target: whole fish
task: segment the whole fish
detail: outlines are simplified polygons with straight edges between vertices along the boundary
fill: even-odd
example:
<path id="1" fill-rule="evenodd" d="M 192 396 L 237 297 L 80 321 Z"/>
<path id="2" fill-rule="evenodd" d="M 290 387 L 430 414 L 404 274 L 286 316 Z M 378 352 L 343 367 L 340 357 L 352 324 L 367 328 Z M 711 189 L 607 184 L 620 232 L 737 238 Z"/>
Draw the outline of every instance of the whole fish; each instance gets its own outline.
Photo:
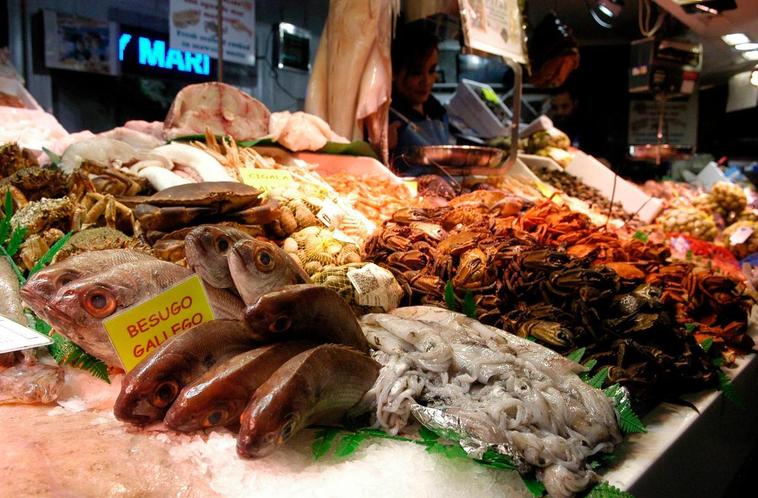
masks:
<path id="1" fill-rule="evenodd" d="M 316 346 L 314 343 L 303 341 L 290 341 L 264 346 L 248 351 L 216 365 L 184 388 L 163 419 L 169 427 L 176 430 L 188 432 L 212 427 L 225 426 L 238 421 L 239 417 L 255 391 L 259 387 L 284 363 L 298 354 Z"/>
<path id="2" fill-rule="evenodd" d="M 37 301 L 46 302 L 51 300 L 62 287 L 82 278 L 87 277 L 126 263 L 131 263 L 139 261 L 156 261 L 154 257 L 142 252 L 125 249 L 111 249 L 113 250 L 91 251 L 77 254 L 37 272 L 25 284 L 23 292 L 25 298 L 33 294 L 38 297 Z M 48 320 L 45 313 L 45 308 L 33 307 L 35 313 L 42 318 Z"/>
<path id="3" fill-rule="evenodd" d="M 348 347 L 332 344 L 325 344 L 301 353 L 286 362 L 262 385 L 258 388 L 240 417 L 241 426 L 237 441 L 237 452 L 242 457 L 258 458 L 268 455 L 304 427 L 316 423 L 339 423 L 348 416 L 351 408 L 357 405 L 365 393 L 372 387 L 379 373 L 379 364 L 365 354 Z"/>
<path id="4" fill-rule="evenodd" d="M 301 339 L 324 343 L 333 343 L 351 346 L 362 352 L 368 352 L 368 342 L 349 304 L 334 290 L 314 284 L 287 285 L 276 291 L 270 292 L 260 297 L 256 303 L 248 307 L 245 312 L 245 319 L 255 333 L 266 339 Z"/>
<path id="5" fill-rule="evenodd" d="M 0 257 L 0 315 L 1 315 L 22 325 L 27 325 L 26 319 L 23 312 L 23 305 L 21 301 L 19 282 L 18 278 L 6 257 Z"/>
<path id="6" fill-rule="evenodd" d="M 210 225 L 205 225 L 196 228 L 189 233 L 185 240 L 185 251 L 188 264 L 206 283 L 213 287 L 222 289 L 235 287 L 231 277 L 227 255 L 237 241 L 253 239 L 249 234 L 231 227 L 225 227 Z"/>
<path id="7" fill-rule="evenodd" d="M 234 285 L 245 304 L 252 305 L 263 295 L 270 291 L 278 289 L 286 285 L 305 283 L 310 283 L 310 279 L 303 269 L 282 249 L 273 243 L 257 239 L 237 241 L 228 255 L 228 266 Z"/>
<path id="8" fill-rule="evenodd" d="M 84 278 L 77 279 L 64 286 L 51 298 L 34 286 L 25 285 L 21 292 L 23 300 L 39 315 L 45 316 L 51 325 L 86 351 L 110 365 L 121 365 L 102 324 L 103 320 L 122 310 L 156 295 L 189 276 L 193 272 L 178 265 L 155 259 L 125 263 Z M 238 319 L 242 316 L 243 304 L 237 297 L 228 292 L 217 289 L 208 289 L 208 296 L 216 318 L 231 318 Z"/>
<path id="9" fill-rule="evenodd" d="M 120 393 L 114 405 L 114 415 L 120 420 L 139 425 L 144 425 L 162 418 L 183 388 L 215 365 L 243 352 L 254 348 L 259 345 L 242 321 L 234 320 L 213 320 L 201 324 L 180 335 L 172 337 L 160 348 L 133 369 L 124 377 Z"/>

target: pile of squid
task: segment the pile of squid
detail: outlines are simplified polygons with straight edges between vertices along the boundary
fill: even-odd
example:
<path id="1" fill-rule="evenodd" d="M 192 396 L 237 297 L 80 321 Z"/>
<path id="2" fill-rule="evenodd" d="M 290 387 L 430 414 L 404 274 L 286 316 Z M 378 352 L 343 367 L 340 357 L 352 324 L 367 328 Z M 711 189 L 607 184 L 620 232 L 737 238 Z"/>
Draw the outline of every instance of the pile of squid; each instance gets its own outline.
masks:
<path id="1" fill-rule="evenodd" d="M 376 404 L 376 425 L 393 434 L 403 430 L 414 419 L 431 430 L 447 434 L 454 433 L 466 452 L 474 458 L 481 458 L 487 450 L 507 455 L 522 473 L 534 469 L 552 497 L 569 497 L 585 488 L 597 478 L 587 460 L 598 453 L 611 452 L 622 439 L 611 399 L 577 377 L 583 367 L 538 344 L 483 324 L 461 314 L 430 306 L 397 308 L 388 314 L 367 314 L 361 320 L 367 339 L 376 350 L 372 355 L 383 366 L 376 383 L 366 396 L 368 406 Z"/>
<path id="2" fill-rule="evenodd" d="M 641 407 L 690 391 L 716 385 L 718 369 L 697 342 L 711 337 L 729 359 L 753 346 L 747 332 L 748 314 L 755 300 L 746 294 L 743 281 L 695 268 L 689 263 L 667 264 L 668 248 L 664 245 L 624 239 L 590 223 L 587 217 L 546 201 L 528 208 L 523 201 L 498 191 L 478 191 L 455 198 L 445 207 L 434 209 L 408 209 L 399 211 L 363 246 L 366 258 L 392 271 L 406 290 L 408 303 L 463 306 L 468 293 L 475 306 L 473 313 L 480 321 L 535 340 L 563 354 L 583 347 L 600 368 L 607 367 L 609 380 L 627 387 Z"/>

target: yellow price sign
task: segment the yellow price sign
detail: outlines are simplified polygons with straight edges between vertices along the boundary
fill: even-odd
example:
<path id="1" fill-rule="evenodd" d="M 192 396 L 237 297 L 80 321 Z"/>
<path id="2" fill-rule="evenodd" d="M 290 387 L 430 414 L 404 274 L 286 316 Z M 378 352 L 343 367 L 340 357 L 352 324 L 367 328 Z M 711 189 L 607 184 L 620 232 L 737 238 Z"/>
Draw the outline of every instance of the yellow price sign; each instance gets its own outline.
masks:
<path id="1" fill-rule="evenodd" d="M 418 182 L 415 180 L 404 180 L 404 182 L 408 189 L 411 193 L 412 195 L 417 196 L 418 194 Z"/>
<path id="2" fill-rule="evenodd" d="M 170 338 L 183 332 L 197 325 L 214 319 L 214 315 L 205 289 L 199 276 L 195 274 L 167 289 L 158 295 L 124 310 L 103 321 L 103 325 L 126 371 L 131 370 Z"/>
<path id="3" fill-rule="evenodd" d="M 294 183 L 294 179 L 291 173 L 285 170 L 250 168 L 241 168 L 240 173 L 243 183 L 259 189 L 267 193 L 273 190 L 281 190 L 293 187 Z"/>

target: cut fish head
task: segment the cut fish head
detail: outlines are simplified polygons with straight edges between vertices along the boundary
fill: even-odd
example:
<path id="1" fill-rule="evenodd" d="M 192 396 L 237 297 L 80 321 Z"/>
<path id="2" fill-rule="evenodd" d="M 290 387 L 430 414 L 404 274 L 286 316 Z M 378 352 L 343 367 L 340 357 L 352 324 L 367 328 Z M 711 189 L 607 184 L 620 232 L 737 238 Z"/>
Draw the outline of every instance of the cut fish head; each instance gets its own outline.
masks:
<path id="1" fill-rule="evenodd" d="M 207 225 L 192 230 L 185 239 L 185 250 L 188 263 L 200 276 L 206 283 L 217 288 L 229 288 L 234 286 L 229 270 L 229 264 L 227 258 L 228 253 L 237 241 L 251 238 L 248 234 L 230 227 L 222 227 Z"/>

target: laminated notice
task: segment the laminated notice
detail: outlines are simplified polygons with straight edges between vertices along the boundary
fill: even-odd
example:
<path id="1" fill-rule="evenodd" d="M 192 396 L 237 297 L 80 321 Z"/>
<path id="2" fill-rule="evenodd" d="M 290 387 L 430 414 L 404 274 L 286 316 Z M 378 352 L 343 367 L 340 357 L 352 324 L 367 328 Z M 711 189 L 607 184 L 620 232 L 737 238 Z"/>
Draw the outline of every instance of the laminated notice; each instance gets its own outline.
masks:
<path id="1" fill-rule="evenodd" d="M 729 240 L 731 245 L 736 245 L 744 243 L 754 232 L 752 228 L 748 227 L 740 227 L 730 236 Z"/>
<path id="2" fill-rule="evenodd" d="M 382 309 L 386 312 L 392 310 L 398 306 L 403 295 L 402 289 L 394 277 L 391 272 L 372 263 L 365 264 L 365 266 L 348 270 L 347 276 L 355 290 L 355 299 L 357 303 L 362 306 L 378 307 Z"/>
<path id="3" fill-rule="evenodd" d="M 343 208 L 330 199 L 325 199 L 320 210 L 315 216 L 328 228 L 331 229 L 334 227 L 338 226 L 341 221 L 345 216 L 345 212 Z"/>
<path id="4" fill-rule="evenodd" d="M 0 353 L 5 353 L 22 350 L 48 345 L 53 343 L 51 338 L 3 316 L 0 316 Z"/>

